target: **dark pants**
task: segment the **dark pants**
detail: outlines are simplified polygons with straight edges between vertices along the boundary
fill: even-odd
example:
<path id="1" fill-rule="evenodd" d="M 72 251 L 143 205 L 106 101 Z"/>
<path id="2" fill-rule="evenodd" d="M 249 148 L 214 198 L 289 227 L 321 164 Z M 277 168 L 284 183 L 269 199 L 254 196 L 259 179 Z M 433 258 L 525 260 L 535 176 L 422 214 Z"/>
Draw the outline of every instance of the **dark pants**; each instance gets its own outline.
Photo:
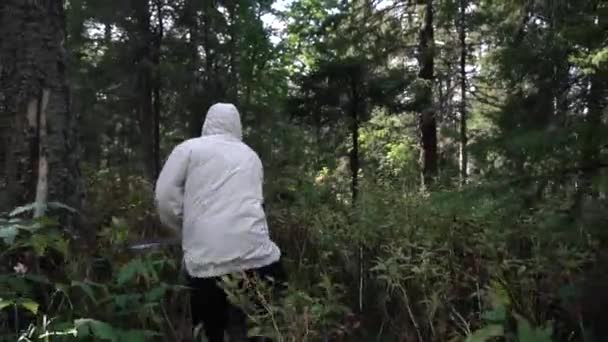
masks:
<path id="1" fill-rule="evenodd" d="M 248 341 L 247 332 L 246 316 L 244 312 L 230 303 L 225 292 L 221 286 L 221 277 L 205 278 L 198 278 L 188 277 L 189 284 L 192 289 L 191 296 L 191 307 L 193 326 L 196 326 L 201 323 L 209 342 L 223 342 L 225 331 L 230 336 L 231 342 L 235 341 Z M 261 268 L 250 270 L 245 272 L 247 278 L 251 279 L 255 278 L 268 281 L 272 280 L 273 289 L 280 290 L 287 279 L 283 268 L 281 262 L 277 262 Z"/>

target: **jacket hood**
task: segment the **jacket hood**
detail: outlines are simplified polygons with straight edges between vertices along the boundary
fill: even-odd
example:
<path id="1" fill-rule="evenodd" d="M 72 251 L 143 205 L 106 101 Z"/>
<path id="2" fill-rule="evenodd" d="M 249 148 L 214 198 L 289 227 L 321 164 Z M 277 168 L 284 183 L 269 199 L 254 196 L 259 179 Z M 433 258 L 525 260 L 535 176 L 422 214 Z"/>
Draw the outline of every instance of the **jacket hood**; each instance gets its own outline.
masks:
<path id="1" fill-rule="evenodd" d="M 239 112 L 233 104 L 225 103 L 218 103 L 212 106 L 211 106 L 207 114 L 202 130 L 202 136 L 223 135 L 227 135 L 242 140 L 242 126 Z"/>

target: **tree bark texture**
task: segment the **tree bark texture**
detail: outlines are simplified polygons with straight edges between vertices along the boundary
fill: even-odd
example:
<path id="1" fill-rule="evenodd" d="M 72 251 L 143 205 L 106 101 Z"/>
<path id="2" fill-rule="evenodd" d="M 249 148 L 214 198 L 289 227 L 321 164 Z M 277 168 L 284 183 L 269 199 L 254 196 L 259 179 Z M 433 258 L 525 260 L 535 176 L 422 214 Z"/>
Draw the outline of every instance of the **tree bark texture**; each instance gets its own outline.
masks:
<path id="1" fill-rule="evenodd" d="M 14 0 L 2 0 L 0 4 L 0 135 L 2 142 L 0 146 L 0 212 L 35 201 L 41 202 L 55 201 L 79 208 L 82 198 L 82 188 L 78 161 L 77 116 L 71 111 L 69 86 L 66 69 L 65 32 L 65 22 L 63 2 L 59 0 L 40 0 L 36 1 Z"/>
<path id="2" fill-rule="evenodd" d="M 201 10 L 201 22 L 198 21 L 198 17 L 194 18 L 192 23 L 191 32 L 197 32 L 192 41 L 193 55 L 196 55 L 195 65 L 203 69 L 200 82 L 202 83 L 200 95 L 195 98 L 192 103 L 193 106 L 191 116 L 191 136 L 196 137 L 201 136 L 201 129 L 205 119 L 206 113 L 209 108 L 213 103 L 224 99 L 222 86 L 218 79 L 216 57 L 218 43 L 214 33 L 216 22 L 215 18 L 217 11 L 215 0 L 204 0 L 200 2 Z M 202 44 L 203 57 L 199 62 L 199 45 Z"/>
<path id="3" fill-rule="evenodd" d="M 352 207 L 356 210 L 357 203 L 359 195 L 359 177 L 360 163 L 359 146 L 360 112 L 364 103 L 362 100 L 359 87 L 363 78 L 360 71 L 354 71 L 350 76 L 350 88 L 351 92 L 350 105 L 350 124 L 352 144 L 352 149 L 350 153 L 351 183 Z M 359 312 L 363 312 L 364 302 L 365 276 L 365 269 L 363 245 L 360 243 L 358 253 L 358 264 L 359 272 L 358 276 L 359 300 L 358 306 Z"/>
<path id="4" fill-rule="evenodd" d="M 133 7 L 133 11 L 136 21 L 136 34 L 134 37 L 137 48 L 135 55 L 135 59 L 137 71 L 136 94 L 136 111 L 139 124 L 140 144 L 142 152 L 144 171 L 148 179 L 155 179 L 156 162 L 154 135 L 155 119 L 153 94 L 154 90 L 154 79 L 153 75 L 154 63 L 153 48 L 154 50 L 154 36 L 151 30 L 151 18 L 150 5 L 148 0 L 134 0 L 132 3 Z"/>
<path id="5" fill-rule="evenodd" d="M 468 156 L 467 145 L 468 141 L 467 128 L 467 87 L 466 64 L 467 56 L 466 33 L 466 14 L 467 0 L 460 0 L 460 11 L 459 36 L 461 52 L 460 61 L 460 85 L 461 91 L 460 114 L 460 172 L 460 176 L 461 184 L 466 184 L 468 175 Z"/>
<path id="6" fill-rule="evenodd" d="M 164 23 L 163 2 L 160 0 L 155 1 L 157 16 L 157 29 L 154 41 L 154 53 L 153 55 L 154 71 L 154 141 L 153 151 L 154 157 L 154 179 L 159 177 L 161 166 L 160 154 L 161 144 L 160 142 L 161 138 L 160 129 L 161 124 L 162 100 L 161 96 L 162 90 L 162 78 L 160 65 L 161 61 L 162 47 L 164 36 Z"/>
<path id="7" fill-rule="evenodd" d="M 423 186 L 427 188 L 433 184 L 438 172 L 437 126 L 437 123 L 433 101 L 434 61 L 435 56 L 433 19 L 434 15 L 433 0 L 427 0 L 424 12 L 424 17 L 419 37 L 419 52 L 418 59 L 420 67 L 419 78 L 424 82 L 421 91 L 419 100 L 420 108 L 419 123 L 421 138 L 421 154 L 422 176 Z"/>

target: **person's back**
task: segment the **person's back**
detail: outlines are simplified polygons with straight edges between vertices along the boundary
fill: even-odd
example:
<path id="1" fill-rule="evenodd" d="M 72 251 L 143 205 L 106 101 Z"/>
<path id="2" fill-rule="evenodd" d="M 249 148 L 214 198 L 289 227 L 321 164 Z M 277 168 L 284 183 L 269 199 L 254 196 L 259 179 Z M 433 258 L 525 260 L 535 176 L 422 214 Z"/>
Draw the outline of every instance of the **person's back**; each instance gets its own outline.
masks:
<path id="1" fill-rule="evenodd" d="M 276 261 L 280 258 L 279 248 L 270 240 L 263 206 L 263 195 L 262 191 L 263 169 L 257 154 L 241 141 L 241 125 L 239 115 L 235 107 L 228 104 L 217 104 L 210 109 L 206 119 L 201 137 L 188 140 L 175 148 L 162 171 L 156 186 L 157 201 L 161 218 L 166 224 L 182 230 L 182 243 L 185 263 L 189 274 L 196 277 L 211 277 L 264 266 Z M 181 216 L 179 208 L 179 191 L 183 192 L 183 223 L 175 221 Z"/>
<path id="2" fill-rule="evenodd" d="M 209 109 L 201 137 L 185 141 L 174 149 L 165 164 L 156 185 L 156 199 L 159 215 L 163 223 L 182 232 L 182 247 L 187 272 L 201 290 L 198 299 L 193 298 L 193 305 L 208 307 L 227 306 L 224 299 L 219 303 L 212 302 L 219 296 L 215 283 L 216 277 L 242 271 L 255 271 L 278 264 L 281 254 L 279 249 L 270 239 L 263 207 L 263 166 L 257 154 L 242 142 L 242 132 L 239 113 L 232 104 L 216 104 Z M 207 326 L 219 326 L 217 330 L 226 326 L 225 322 L 208 322 Z M 214 312 L 208 317 L 199 317 L 203 321 L 216 319 L 221 316 Z M 213 337 L 208 335 L 210 339 L 221 341 L 220 337 Z M 268 273 L 268 269 L 261 272 Z"/>

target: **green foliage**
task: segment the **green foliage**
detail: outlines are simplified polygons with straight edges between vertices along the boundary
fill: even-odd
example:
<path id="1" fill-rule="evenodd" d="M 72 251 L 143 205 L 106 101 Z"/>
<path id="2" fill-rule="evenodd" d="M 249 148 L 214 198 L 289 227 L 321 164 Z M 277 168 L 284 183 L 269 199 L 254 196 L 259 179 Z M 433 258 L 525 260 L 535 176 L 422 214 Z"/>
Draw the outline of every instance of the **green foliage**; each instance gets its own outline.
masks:
<path id="1" fill-rule="evenodd" d="M 418 185 L 417 147 L 416 142 L 407 137 L 403 138 L 403 133 L 408 131 L 413 125 L 406 116 L 389 116 L 383 111 L 375 114 L 370 121 L 363 126 L 360 137 L 362 153 L 366 156 L 366 164 L 363 172 L 380 185 L 384 187 L 392 186 L 396 189 L 408 190 L 415 189 Z"/>
<path id="2" fill-rule="evenodd" d="M 187 136 L 198 136 L 204 112 L 213 101 L 234 101 L 242 111 L 245 139 L 264 160 L 266 203 L 273 238 L 279 243 L 290 278 L 287 292 L 280 298 L 262 284 L 253 295 L 240 289 L 238 277 L 227 277 L 225 285 L 231 300 L 247 312 L 253 333 L 273 337 L 279 341 L 579 341 L 594 328 L 581 297 L 597 295 L 582 287 L 607 242 L 606 105 L 607 48 L 606 5 L 600 1 L 531 1 L 497 0 L 435 1 L 433 80 L 417 78 L 424 1 L 295 0 L 281 14 L 272 9 L 274 1 L 154 1 L 146 14 L 132 5 L 144 2 L 73 1 L 66 4 L 73 109 L 82 115 L 83 168 L 88 190 L 80 225 L 70 232 L 63 228 L 63 216 L 76 214 L 67 207 L 53 202 L 40 209 L 33 204 L 20 207 L 0 219 L 0 334 L 8 340 L 105 340 L 109 341 L 184 340 L 190 335 L 187 319 L 187 289 L 180 285 L 179 249 L 136 253 L 125 248 L 134 241 L 168 234 L 156 217 L 152 193 L 154 180 L 145 171 L 152 118 L 142 112 L 145 87 L 158 88 L 160 104 L 160 159 Z M 432 109 L 438 123 L 440 183 L 425 193 L 420 192 L 420 119 L 416 113 Z M 468 112 L 469 177 L 464 185 L 458 177 L 461 103 Z M 359 193 L 353 204 L 352 186 L 353 127 L 358 135 Z M 284 22 L 285 30 L 274 33 L 263 20 L 272 12 Z M 461 53 L 465 52 L 465 104 L 459 94 Z M 460 46 L 460 28 L 466 32 L 465 46 Z M 460 4 L 465 4 L 464 22 L 460 22 Z M 45 216 L 31 220 L 33 211 L 44 212 Z M 25 326 L 14 324 L 15 311 Z M 36 170 L 23 170 L 23 179 Z"/>
<path id="3" fill-rule="evenodd" d="M 333 283 L 329 276 L 323 276 L 318 285 L 311 289 L 298 289 L 292 285 L 288 286 L 286 292 L 280 293 L 271 287 L 269 283 L 256 278 L 248 278 L 239 275 L 232 277 L 224 277 L 223 286 L 231 302 L 244 310 L 251 323 L 250 336 L 262 336 L 271 338 L 275 341 L 314 341 L 343 336 L 348 333 L 348 327 L 343 320 L 350 315 L 350 309 L 342 303 L 345 290 L 342 286 Z M 249 290 L 252 283 L 256 283 L 254 293 Z M 245 285 L 241 286 L 244 281 Z"/>
<path id="4" fill-rule="evenodd" d="M 29 219 L 18 216 L 30 213 L 31 205 L 14 210 L 3 222 L 0 230 L 4 232 L 13 227 L 14 234 L 8 235 L 2 245 L 2 260 L 8 261 L 9 268 L 2 267 L 0 275 L 0 315 L 6 323 L 0 324 L 0 332 L 4 338 L 18 337 L 25 341 L 45 340 L 52 336 L 73 336 L 80 340 L 87 340 L 87 336 L 109 341 L 144 341 L 161 336 L 172 323 L 166 315 L 165 298 L 181 293 L 183 287 L 162 282 L 163 273 L 177 274 L 175 263 L 162 254 L 149 254 L 136 257 L 120 266 L 110 279 L 99 282 L 92 280 L 99 271 L 93 267 L 94 256 L 78 250 L 78 260 L 71 257 L 75 251 L 74 238 L 65 232 L 57 221 L 50 218 Z M 120 262 L 118 257 L 108 254 L 113 260 L 113 266 Z M 52 263 L 58 263 L 63 266 L 59 268 Z M 14 326 L 6 325 L 12 321 Z M 88 275 L 83 279 L 83 273 Z"/>
<path id="5" fill-rule="evenodd" d="M 545 327 L 534 327 L 530 324 L 529 320 L 515 312 L 511 312 L 510 307 L 510 300 L 504 290 L 500 288 L 500 285 L 495 283 L 495 288 L 491 289 L 493 300 L 493 307 L 491 311 L 484 313 L 483 318 L 489 323 L 485 327 L 478 329 L 467 337 L 466 342 L 482 342 L 489 341 L 497 337 L 504 337 L 508 341 L 531 342 L 552 342 L 552 327 L 550 323 Z M 516 323 L 516 333 L 510 332 L 504 327 L 507 325 L 509 318 L 514 318 Z"/>
<path id="6" fill-rule="evenodd" d="M 492 324 L 478 330 L 473 334 L 467 337 L 466 342 L 485 342 L 495 338 L 504 336 L 504 331 L 502 325 Z"/>
<path id="7" fill-rule="evenodd" d="M 90 336 L 103 341 L 122 342 L 127 342 L 132 341 L 136 342 L 149 340 L 151 338 L 159 334 L 150 331 L 140 330 L 124 330 L 118 329 L 104 322 L 92 319 L 77 319 L 74 323 L 76 330 L 76 335 L 80 338 Z"/>
<path id="8" fill-rule="evenodd" d="M 428 197 L 412 192 L 398 193 L 373 181 L 363 187 L 362 196 L 355 212 L 351 214 L 348 203 L 326 201 L 320 206 L 317 198 L 302 198 L 287 209 L 273 209 L 271 216 L 277 239 L 287 252 L 293 274 L 291 281 L 310 289 L 323 280 L 318 274 L 331 274 L 331 280 L 345 288 L 344 300 L 353 309 L 358 295 L 357 280 L 359 271 L 357 246 L 363 245 L 367 272 L 364 292 L 365 314 L 358 329 L 348 331 L 351 339 L 382 326 L 381 337 L 386 340 L 405 338 L 432 340 L 441 336 L 458 340 L 486 340 L 493 336 L 508 336 L 511 340 L 527 341 L 559 339 L 564 333 L 578 330 L 577 316 L 570 316 L 563 292 L 566 284 L 576 285 L 587 265 L 594 262 L 595 242 L 580 238 L 571 221 L 558 219 L 552 201 L 536 211 L 518 205 L 528 194 L 519 191 L 492 193 L 486 186 L 471 186 L 459 191 L 437 192 Z M 314 186 L 318 194 L 335 185 L 341 178 L 325 176 L 321 183 Z M 337 188 L 329 193 L 338 198 L 341 191 Z M 553 320 L 552 330 L 545 324 Z"/>

